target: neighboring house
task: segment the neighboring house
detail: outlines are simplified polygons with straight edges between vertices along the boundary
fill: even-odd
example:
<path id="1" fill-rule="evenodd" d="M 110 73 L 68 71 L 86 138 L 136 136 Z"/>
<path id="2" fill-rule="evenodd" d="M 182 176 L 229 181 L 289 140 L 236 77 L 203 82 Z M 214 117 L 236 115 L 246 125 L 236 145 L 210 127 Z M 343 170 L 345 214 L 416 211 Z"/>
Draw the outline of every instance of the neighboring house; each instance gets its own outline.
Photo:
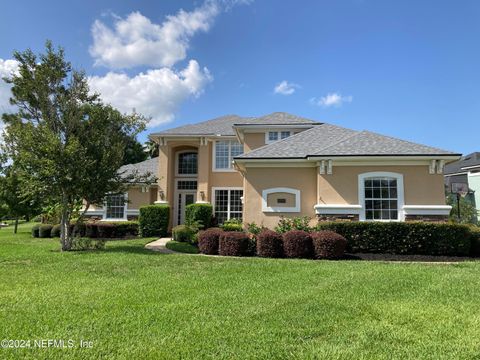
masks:
<path id="1" fill-rule="evenodd" d="M 437 221 L 446 219 L 451 208 L 445 204 L 443 177 L 444 164 L 460 159 L 458 154 L 365 131 L 357 131 L 284 113 L 273 113 L 262 117 L 242 117 L 230 115 L 195 124 L 183 126 L 151 134 L 149 138 L 159 144 L 159 156 L 155 165 L 152 160 L 147 161 L 152 170 L 157 167 L 158 180 L 156 186 L 151 186 L 140 202 L 141 186 L 136 186 L 126 195 L 131 202 L 125 206 L 103 211 L 106 217 L 128 218 L 130 214 L 138 213 L 138 206 L 152 202 L 171 205 L 171 226 L 184 223 L 185 207 L 192 203 L 209 203 L 213 204 L 216 220 L 221 223 L 228 219 L 236 218 L 274 228 L 281 216 L 308 216 L 322 220 L 342 219 L 359 220 L 398 221 L 419 219 Z M 132 166 L 143 166 L 145 162 Z"/>
<path id="2" fill-rule="evenodd" d="M 448 193 L 466 192 L 466 198 L 476 207 L 477 211 L 480 211 L 480 152 L 474 152 L 461 158 L 457 161 L 451 163 L 446 166 L 444 171 L 446 188 Z"/>

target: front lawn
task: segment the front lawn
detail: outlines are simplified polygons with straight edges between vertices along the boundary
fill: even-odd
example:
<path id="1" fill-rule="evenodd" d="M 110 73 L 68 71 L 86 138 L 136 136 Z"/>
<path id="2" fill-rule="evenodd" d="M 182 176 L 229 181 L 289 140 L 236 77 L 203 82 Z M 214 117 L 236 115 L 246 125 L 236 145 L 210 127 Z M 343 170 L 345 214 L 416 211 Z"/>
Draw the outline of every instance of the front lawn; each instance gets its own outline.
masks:
<path id="1" fill-rule="evenodd" d="M 75 348 L 0 349 L 0 359 L 33 358 L 105 358 L 143 359 L 184 358 L 317 358 L 370 358 L 454 359 L 480 358 L 480 262 L 468 262 L 449 264 L 393 263 L 358 261 L 321 261 L 248 258 L 232 258 L 158 253 L 143 249 L 147 239 L 108 242 L 105 251 L 95 251 L 60 253 L 58 239 L 31 239 L 29 233 L 30 224 L 20 226 L 20 233 L 14 237 L 11 227 L 0 229 L 0 339 L 71 339 L 75 341 Z M 93 348 L 78 348 L 79 340 L 93 341 Z"/>

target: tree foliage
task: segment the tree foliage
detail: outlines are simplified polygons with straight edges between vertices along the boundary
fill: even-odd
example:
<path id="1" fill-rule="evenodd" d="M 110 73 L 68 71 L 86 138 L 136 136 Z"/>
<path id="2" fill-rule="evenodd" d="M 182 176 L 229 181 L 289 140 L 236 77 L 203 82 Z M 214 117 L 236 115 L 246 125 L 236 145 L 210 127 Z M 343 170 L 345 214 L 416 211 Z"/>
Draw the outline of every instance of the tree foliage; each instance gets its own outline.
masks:
<path id="1" fill-rule="evenodd" d="M 126 145 L 125 146 L 124 154 L 123 158 L 122 165 L 133 164 L 144 161 L 148 159 L 149 155 L 145 150 L 142 144 L 133 136 L 128 136 L 125 140 Z"/>
<path id="2" fill-rule="evenodd" d="M 58 204 L 61 215 L 61 238 L 62 250 L 70 250 L 72 243 L 69 225 L 75 210 L 85 201 L 85 210 L 92 204 L 103 204 L 107 193 L 116 193 L 124 191 L 124 183 L 129 179 L 122 178 L 118 171 L 123 161 L 126 138 L 135 136 L 138 132 L 144 129 L 145 119 L 137 114 L 124 115 L 109 105 L 102 103 L 98 95 L 90 93 L 85 74 L 72 68 L 71 64 L 65 60 L 64 49 L 55 47 L 47 40 L 45 53 L 37 56 L 30 50 L 14 53 L 14 57 L 19 63 L 19 73 L 5 80 L 12 85 L 10 103 L 19 110 L 15 113 L 2 115 L 6 128 L 2 150 L 13 163 L 18 174 L 25 180 L 21 190 L 24 195 L 35 194 L 50 205 Z"/>
<path id="3" fill-rule="evenodd" d="M 466 224 L 471 223 L 477 223 L 478 212 L 473 204 L 466 198 L 460 196 L 460 219 L 458 216 L 458 205 L 457 198 L 456 194 L 449 194 L 447 197 L 447 204 L 452 206 L 449 218 L 453 221 Z"/>

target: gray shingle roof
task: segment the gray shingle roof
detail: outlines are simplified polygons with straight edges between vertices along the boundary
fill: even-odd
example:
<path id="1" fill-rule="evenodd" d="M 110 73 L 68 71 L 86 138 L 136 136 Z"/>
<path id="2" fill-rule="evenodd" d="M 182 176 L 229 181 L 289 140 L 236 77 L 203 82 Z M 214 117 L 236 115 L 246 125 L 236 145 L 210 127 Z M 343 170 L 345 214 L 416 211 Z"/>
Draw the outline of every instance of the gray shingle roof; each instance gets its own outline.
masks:
<path id="1" fill-rule="evenodd" d="M 357 131 L 336 126 L 329 124 L 322 124 L 275 143 L 256 149 L 250 152 L 237 157 L 238 159 L 285 158 L 305 158 L 309 156 L 374 156 L 397 155 L 401 156 L 408 155 L 458 155 L 452 152 L 407 141 L 366 131 Z"/>
<path id="2" fill-rule="evenodd" d="M 177 127 L 152 134 L 153 136 L 164 135 L 164 136 L 171 135 L 228 135 L 232 136 L 235 135 L 233 127 L 235 125 L 266 125 L 315 124 L 315 121 L 286 113 L 278 112 L 260 117 L 242 117 L 235 115 L 227 115 L 203 122 Z"/>
<path id="3" fill-rule="evenodd" d="M 118 172 L 122 174 L 122 177 L 126 177 L 134 175 L 142 176 L 146 176 L 152 173 L 156 177 L 158 173 L 158 157 L 154 157 L 156 158 L 149 159 L 139 163 L 125 165 L 120 168 Z"/>
<path id="4" fill-rule="evenodd" d="M 445 166 L 444 174 L 452 174 L 466 171 L 461 169 L 465 167 L 476 166 L 480 166 L 480 152 L 475 152 L 464 156 L 460 159 L 459 160 L 449 164 Z"/>

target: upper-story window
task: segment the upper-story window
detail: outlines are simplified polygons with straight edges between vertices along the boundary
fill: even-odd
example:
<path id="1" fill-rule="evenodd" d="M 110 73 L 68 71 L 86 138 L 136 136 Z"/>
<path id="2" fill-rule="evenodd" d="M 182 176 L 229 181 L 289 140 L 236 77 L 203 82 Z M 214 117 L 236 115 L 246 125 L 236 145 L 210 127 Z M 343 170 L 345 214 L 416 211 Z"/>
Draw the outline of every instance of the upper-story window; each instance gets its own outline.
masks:
<path id="1" fill-rule="evenodd" d="M 291 131 L 269 131 L 267 134 L 266 139 L 266 143 L 271 143 L 280 140 L 284 139 L 292 135 Z"/>
<path id="2" fill-rule="evenodd" d="M 184 152 L 178 153 L 177 171 L 178 175 L 183 175 L 188 176 L 197 175 L 198 170 L 198 166 L 197 153 L 189 151 L 190 152 Z"/>
<path id="3" fill-rule="evenodd" d="M 243 154 L 243 145 L 236 141 L 232 140 L 233 141 L 228 140 L 226 141 L 216 141 L 214 151 L 214 170 L 222 170 L 229 171 L 233 169 L 232 161 L 234 157 Z"/>

